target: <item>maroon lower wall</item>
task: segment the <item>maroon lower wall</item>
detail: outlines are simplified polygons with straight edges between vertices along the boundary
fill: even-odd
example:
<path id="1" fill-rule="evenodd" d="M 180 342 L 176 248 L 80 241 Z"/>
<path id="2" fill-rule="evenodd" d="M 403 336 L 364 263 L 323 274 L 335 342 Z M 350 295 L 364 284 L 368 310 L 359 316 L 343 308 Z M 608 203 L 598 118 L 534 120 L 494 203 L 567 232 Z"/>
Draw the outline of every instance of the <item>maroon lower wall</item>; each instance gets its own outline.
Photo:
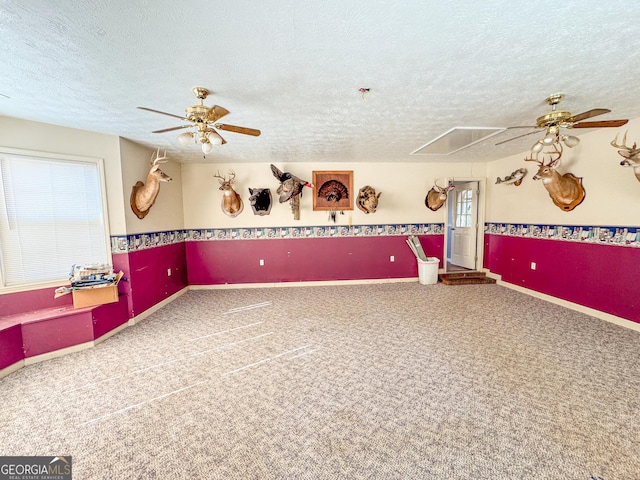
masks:
<path id="1" fill-rule="evenodd" d="M 414 255 L 406 242 L 406 236 L 376 236 L 372 237 L 352 237 L 285 239 L 194 241 L 186 241 L 186 254 L 188 269 L 188 283 L 192 285 L 260 283 L 374 279 L 417 277 L 417 263 Z M 427 235 L 419 237 L 425 253 L 429 256 L 442 257 L 443 245 L 443 235 Z M 394 262 L 390 262 L 390 256 L 394 256 Z M 260 260 L 264 260 L 264 265 L 260 266 Z"/>
<path id="2" fill-rule="evenodd" d="M 121 288 L 128 298 L 128 315 L 131 319 L 187 286 L 187 268 L 185 250 L 185 242 L 176 243 L 119 254 L 113 254 L 114 270 L 123 270 L 126 280 Z M 172 275 L 167 275 L 170 269 Z"/>
<path id="3" fill-rule="evenodd" d="M 0 317 L 5 316 L 13 315 L 27 311 L 40 310 L 55 307 L 68 307 L 72 305 L 72 295 L 64 295 L 54 300 L 54 288 L 46 288 L 44 289 L 33 290 L 4 294 L 0 295 Z"/>
<path id="4" fill-rule="evenodd" d="M 640 299 L 637 294 L 637 286 L 640 269 L 640 249 L 627 247 L 521 237 L 516 236 L 485 234 L 484 266 L 493 273 L 501 275 L 503 281 L 640 323 Z M 531 262 L 536 262 L 536 270 L 531 270 Z"/>

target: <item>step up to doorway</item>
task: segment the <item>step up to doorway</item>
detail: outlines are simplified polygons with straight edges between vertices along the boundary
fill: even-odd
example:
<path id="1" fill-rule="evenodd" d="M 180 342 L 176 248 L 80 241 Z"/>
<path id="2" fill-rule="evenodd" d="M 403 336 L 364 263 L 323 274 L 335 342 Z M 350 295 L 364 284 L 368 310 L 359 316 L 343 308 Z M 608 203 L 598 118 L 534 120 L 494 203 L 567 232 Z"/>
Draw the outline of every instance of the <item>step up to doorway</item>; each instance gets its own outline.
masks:
<path id="1" fill-rule="evenodd" d="M 495 284 L 497 280 L 487 277 L 485 273 L 481 272 L 459 272 L 457 273 L 447 273 L 439 274 L 439 278 L 441 282 L 447 285 L 456 285 L 479 284 Z"/>

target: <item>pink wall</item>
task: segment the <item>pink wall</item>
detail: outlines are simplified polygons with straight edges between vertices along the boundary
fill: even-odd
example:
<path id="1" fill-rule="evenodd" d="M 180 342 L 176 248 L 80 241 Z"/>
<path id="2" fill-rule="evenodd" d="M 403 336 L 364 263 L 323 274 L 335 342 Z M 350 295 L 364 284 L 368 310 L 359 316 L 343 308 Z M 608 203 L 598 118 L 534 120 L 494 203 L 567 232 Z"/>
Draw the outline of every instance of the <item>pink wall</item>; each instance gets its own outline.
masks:
<path id="1" fill-rule="evenodd" d="M 172 244 L 138 250 L 124 254 L 113 254 L 114 269 L 121 269 L 128 280 L 123 286 L 123 290 L 129 298 L 128 307 L 128 316 L 132 318 L 179 291 L 187 286 L 187 267 L 184 241 Z M 167 271 L 171 269 L 171 276 L 168 275 Z"/>
<path id="2" fill-rule="evenodd" d="M 72 295 L 65 295 L 54 300 L 54 288 L 47 288 L 43 289 L 33 290 L 0 295 L 0 317 L 21 313 L 25 311 L 38 310 L 54 307 L 66 307 L 72 305 Z"/>
<path id="3" fill-rule="evenodd" d="M 9 366 L 25 358 L 24 357 L 22 331 L 21 325 L 18 324 L 4 325 L 1 319 L 0 321 L 0 370 Z"/>
<path id="4" fill-rule="evenodd" d="M 185 243 L 188 268 L 188 283 L 198 285 L 318 281 L 417 277 L 417 262 L 406 241 L 406 236 L 377 236 L 373 237 L 352 237 L 288 239 L 241 240 L 189 241 Z M 419 237 L 426 255 L 442 257 L 443 245 L 443 235 L 427 235 Z M 392 255 L 396 258 L 392 264 L 389 259 Z M 259 265 L 260 258 L 264 260 L 264 266 Z"/>
<path id="5" fill-rule="evenodd" d="M 25 357 L 30 357 L 93 341 L 92 317 L 91 312 L 80 308 L 77 313 L 70 312 L 64 316 L 36 321 L 27 322 L 22 324 L 23 345 Z"/>
<path id="6" fill-rule="evenodd" d="M 640 300 L 637 294 L 638 275 L 640 271 L 640 249 L 636 248 L 565 241 L 539 239 L 504 235 L 485 234 L 485 250 L 484 267 L 501 276 L 503 281 L 611 314 L 623 318 L 640 323 Z M 531 270 L 531 262 L 536 262 L 536 270 Z"/>

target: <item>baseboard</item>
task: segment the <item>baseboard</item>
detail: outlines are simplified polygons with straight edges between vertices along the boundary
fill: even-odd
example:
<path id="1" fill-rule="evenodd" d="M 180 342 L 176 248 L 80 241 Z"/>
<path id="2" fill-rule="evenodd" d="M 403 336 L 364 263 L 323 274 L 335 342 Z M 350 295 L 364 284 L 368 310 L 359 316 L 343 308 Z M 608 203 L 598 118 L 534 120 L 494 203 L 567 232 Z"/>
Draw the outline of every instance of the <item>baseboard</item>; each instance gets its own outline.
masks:
<path id="1" fill-rule="evenodd" d="M 119 326 L 102 335 L 102 336 L 94 340 L 94 344 L 96 345 L 106 340 L 112 336 L 130 326 L 128 322 L 125 322 Z"/>
<path id="2" fill-rule="evenodd" d="M 640 331 L 640 323 L 636 322 L 588 307 L 555 297 L 507 282 L 503 281 L 500 275 L 492 273 L 488 270 L 484 269 L 487 276 L 496 279 L 497 284 L 531 296 L 537 298 L 541 299 L 560 306 L 589 315 L 616 325 L 636 331 Z"/>
<path id="3" fill-rule="evenodd" d="M 129 326 L 134 325 L 138 323 L 157 311 L 158 310 L 167 305 L 188 291 L 191 287 L 187 286 L 184 288 L 151 307 L 138 315 L 137 315 L 130 319 L 127 324 Z"/>
<path id="4" fill-rule="evenodd" d="M 187 288 L 193 290 L 237 289 L 266 288 L 306 287 L 307 286 L 330 286 L 349 285 L 374 284 L 408 282 L 418 282 L 418 277 L 402 278 L 369 279 L 347 280 L 317 281 L 289 282 L 261 283 L 225 284 L 203 285 L 191 285 Z"/>
<path id="5" fill-rule="evenodd" d="M 94 347 L 94 342 L 90 341 L 53 351 L 31 357 L 25 358 L 24 363 L 25 366 L 48 360 L 69 354 L 84 350 L 90 348 Z"/>
<path id="6" fill-rule="evenodd" d="M 2 369 L 0 369 L 0 378 L 2 378 L 18 370 L 23 367 L 25 363 L 24 359 L 18 361 L 13 364 L 6 367 Z"/>

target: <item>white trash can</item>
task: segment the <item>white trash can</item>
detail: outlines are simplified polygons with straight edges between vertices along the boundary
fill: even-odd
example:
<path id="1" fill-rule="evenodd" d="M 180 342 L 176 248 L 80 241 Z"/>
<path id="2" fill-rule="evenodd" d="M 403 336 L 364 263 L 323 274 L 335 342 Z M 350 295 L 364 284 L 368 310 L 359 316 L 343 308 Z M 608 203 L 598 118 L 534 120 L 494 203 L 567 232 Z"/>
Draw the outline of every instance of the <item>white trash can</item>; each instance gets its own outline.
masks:
<path id="1" fill-rule="evenodd" d="M 435 284 L 438 282 L 438 269 L 440 260 L 436 257 L 427 257 L 426 262 L 425 260 L 417 259 L 418 267 L 419 283 L 424 285 Z"/>

